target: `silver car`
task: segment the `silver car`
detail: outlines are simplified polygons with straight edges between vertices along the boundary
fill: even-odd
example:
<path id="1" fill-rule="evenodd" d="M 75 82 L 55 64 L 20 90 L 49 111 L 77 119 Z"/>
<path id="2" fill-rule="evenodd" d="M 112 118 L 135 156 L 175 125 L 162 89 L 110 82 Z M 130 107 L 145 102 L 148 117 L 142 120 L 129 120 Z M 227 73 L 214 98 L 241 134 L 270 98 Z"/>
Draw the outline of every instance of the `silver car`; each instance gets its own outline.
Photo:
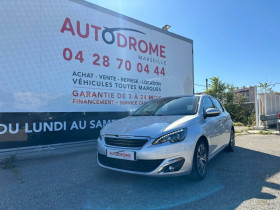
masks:
<path id="1" fill-rule="evenodd" d="M 195 95 L 191 96 L 187 96 L 169 97 L 151 100 L 142 106 L 130 116 L 112 123 L 103 128 L 98 139 L 98 149 L 97 158 L 99 165 L 105 168 L 128 173 L 155 176 L 163 176 L 191 174 L 195 179 L 200 180 L 205 177 L 207 169 L 208 161 L 225 148 L 229 151 L 233 151 L 235 146 L 234 127 L 230 115 L 216 98 L 208 95 Z"/>

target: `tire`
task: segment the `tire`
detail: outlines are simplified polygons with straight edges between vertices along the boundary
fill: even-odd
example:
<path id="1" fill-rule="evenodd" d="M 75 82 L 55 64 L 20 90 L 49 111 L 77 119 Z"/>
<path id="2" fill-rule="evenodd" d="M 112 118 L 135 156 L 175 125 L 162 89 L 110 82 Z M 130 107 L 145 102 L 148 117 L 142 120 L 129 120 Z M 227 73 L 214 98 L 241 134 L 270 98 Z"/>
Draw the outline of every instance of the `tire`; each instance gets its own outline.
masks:
<path id="1" fill-rule="evenodd" d="M 194 154 L 193 161 L 192 175 L 193 179 L 198 180 L 203 180 L 206 175 L 207 168 L 208 164 L 208 151 L 206 143 L 203 141 L 199 141 L 196 146 Z"/>
<path id="2" fill-rule="evenodd" d="M 229 143 L 226 148 L 226 151 L 231 152 L 233 152 L 235 149 L 235 133 L 233 129 L 231 131 Z"/>

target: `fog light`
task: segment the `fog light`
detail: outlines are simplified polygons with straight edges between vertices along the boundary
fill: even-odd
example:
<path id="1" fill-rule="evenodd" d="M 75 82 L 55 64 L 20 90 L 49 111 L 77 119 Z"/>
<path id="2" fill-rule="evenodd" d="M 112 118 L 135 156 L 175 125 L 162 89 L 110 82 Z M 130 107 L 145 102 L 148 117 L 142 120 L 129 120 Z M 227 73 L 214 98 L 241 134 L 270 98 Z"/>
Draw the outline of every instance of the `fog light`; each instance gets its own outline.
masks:
<path id="1" fill-rule="evenodd" d="M 182 167 L 185 161 L 185 159 L 181 157 L 182 158 L 177 158 L 168 162 L 162 167 L 161 168 L 159 171 L 159 173 L 163 173 L 174 172 L 179 171 Z"/>

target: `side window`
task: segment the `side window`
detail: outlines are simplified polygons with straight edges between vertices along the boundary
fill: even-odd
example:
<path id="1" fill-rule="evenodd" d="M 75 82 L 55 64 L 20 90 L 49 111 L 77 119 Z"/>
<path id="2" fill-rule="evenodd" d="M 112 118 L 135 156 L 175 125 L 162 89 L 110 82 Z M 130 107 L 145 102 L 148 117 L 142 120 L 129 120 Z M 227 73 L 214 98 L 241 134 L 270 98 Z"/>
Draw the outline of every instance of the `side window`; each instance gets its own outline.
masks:
<path id="1" fill-rule="evenodd" d="M 214 108 L 214 106 L 212 102 L 209 97 L 204 97 L 203 104 L 203 108 L 204 112 L 209 108 Z"/>
<path id="2" fill-rule="evenodd" d="M 223 108 L 218 100 L 214 98 L 212 98 L 212 100 L 216 108 L 217 108 L 222 112 L 224 112 L 224 108 Z"/>

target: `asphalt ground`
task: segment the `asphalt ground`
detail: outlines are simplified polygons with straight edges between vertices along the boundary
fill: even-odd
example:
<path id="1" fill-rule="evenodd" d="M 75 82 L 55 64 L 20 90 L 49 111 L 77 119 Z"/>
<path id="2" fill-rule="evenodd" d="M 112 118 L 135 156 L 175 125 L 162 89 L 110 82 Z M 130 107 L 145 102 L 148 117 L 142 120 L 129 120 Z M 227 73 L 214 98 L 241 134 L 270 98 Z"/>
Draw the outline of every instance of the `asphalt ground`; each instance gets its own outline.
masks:
<path id="1" fill-rule="evenodd" d="M 209 163 L 208 174 L 203 181 L 197 182 L 187 177 L 155 178 L 122 173 L 106 170 L 98 167 L 96 160 L 96 151 L 93 147 L 86 151 L 48 157 L 17 160 L 13 163 L 15 167 L 10 169 L 0 169 L 0 210 L 16 209 L 21 210 L 65 209 L 70 210 L 75 209 L 237 209 L 280 209 L 280 135 L 243 135 L 236 137 L 236 151 L 232 153 L 223 152 L 218 155 Z"/>

